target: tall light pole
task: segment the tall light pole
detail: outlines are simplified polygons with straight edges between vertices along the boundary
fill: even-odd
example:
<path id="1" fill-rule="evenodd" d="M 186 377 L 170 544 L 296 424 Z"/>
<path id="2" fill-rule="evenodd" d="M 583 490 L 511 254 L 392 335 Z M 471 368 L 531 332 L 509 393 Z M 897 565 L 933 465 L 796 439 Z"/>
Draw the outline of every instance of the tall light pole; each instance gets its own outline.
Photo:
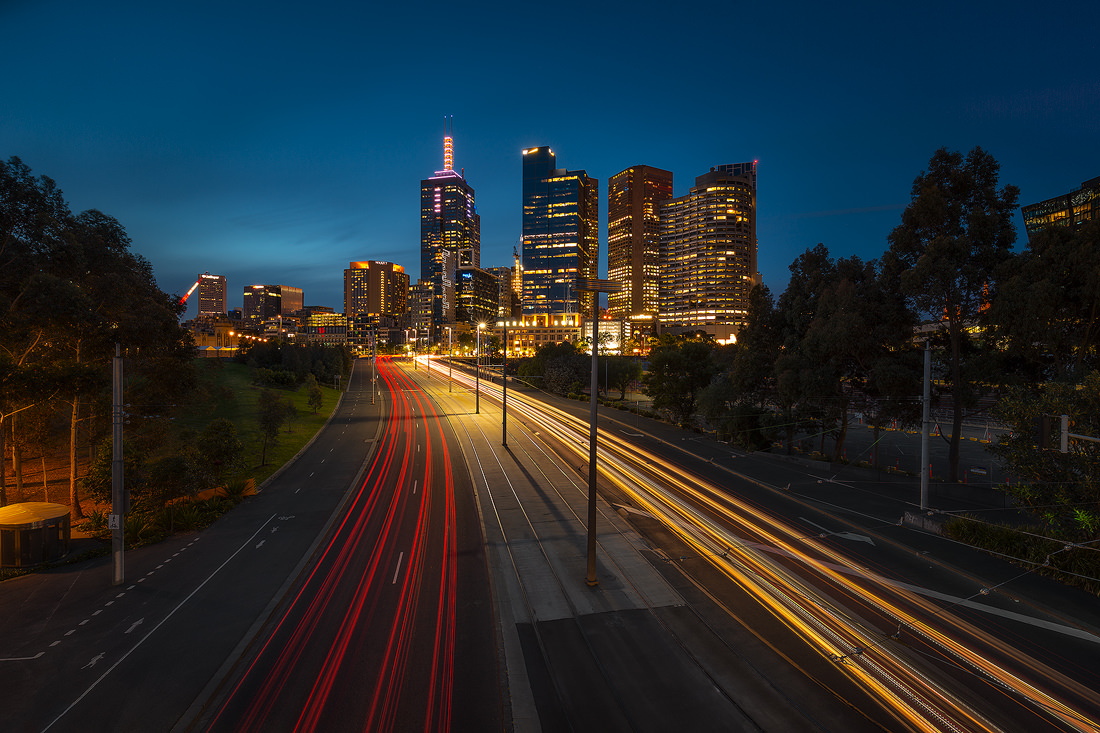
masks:
<path id="1" fill-rule="evenodd" d="M 596 575 L 596 531 L 597 437 L 598 345 L 598 293 L 619 292 L 622 288 L 621 283 L 604 280 L 577 278 L 576 290 L 593 293 L 592 314 L 592 351 L 590 420 L 589 483 L 587 557 L 587 569 L 586 584 L 590 586 L 598 585 L 598 579 Z"/>
<path id="2" fill-rule="evenodd" d="M 479 414 L 479 401 L 480 391 L 479 387 L 480 379 L 480 337 L 481 331 L 485 324 L 479 323 L 477 326 L 477 331 L 475 355 L 475 414 Z"/>
<path id="3" fill-rule="evenodd" d="M 507 365 L 508 337 L 508 321 L 502 321 L 497 324 L 503 327 L 502 373 L 502 404 L 503 408 L 502 419 L 502 446 L 507 448 Z"/>
<path id="4" fill-rule="evenodd" d="M 448 372 L 449 392 L 451 392 L 453 387 L 452 376 L 452 327 L 445 327 L 448 333 Z"/>
<path id="5" fill-rule="evenodd" d="M 372 370 L 371 389 L 372 397 L 371 404 L 375 405 L 376 383 L 376 359 L 377 355 L 376 342 L 376 331 L 372 330 L 371 336 L 372 356 L 371 362 L 372 364 Z"/>

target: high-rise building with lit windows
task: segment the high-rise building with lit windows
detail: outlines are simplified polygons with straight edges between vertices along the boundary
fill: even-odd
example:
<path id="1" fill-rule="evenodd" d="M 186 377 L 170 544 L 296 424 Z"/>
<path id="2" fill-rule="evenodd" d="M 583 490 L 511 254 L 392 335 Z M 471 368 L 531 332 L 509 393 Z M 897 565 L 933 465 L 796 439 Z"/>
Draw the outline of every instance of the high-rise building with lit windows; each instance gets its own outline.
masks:
<path id="1" fill-rule="evenodd" d="M 721 340 L 728 340 L 744 325 L 750 290 L 758 282 L 756 213 L 757 195 L 756 161 L 720 166 L 697 178 L 688 195 L 666 201 L 660 208 L 660 276 L 659 319 L 663 330 L 674 332 L 702 330 Z"/>
<path id="2" fill-rule="evenodd" d="M 476 210 L 474 190 L 460 173 L 454 170 L 453 137 L 448 127 L 444 137 L 444 167 L 430 178 L 421 181 L 421 278 L 431 289 L 430 342 L 438 341 L 442 333 L 442 326 L 454 322 L 455 312 L 455 278 L 458 265 L 480 267 L 480 218 Z"/>
<path id="3" fill-rule="evenodd" d="M 244 287 L 243 298 L 243 316 L 245 320 L 259 322 L 282 316 L 289 316 L 301 310 L 304 304 L 303 290 L 297 287 L 281 285 L 254 285 Z"/>
<path id="4" fill-rule="evenodd" d="M 1021 211 L 1029 239 L 1039 232 L 1050 226 L 1064 226 L 1075 230 L 1089 220 L 1100 220 L 1100 177 L 1084 182 L 1079 189 L 1057 197 L 1022 207 Z"/>
<path id="5" fill-rule="evenodd" d="M 402 319 L 406 313 L 409 288 L 409 277 L 402 266 L 382 261 L 349 262 L 349 268 L 344 270 L 344 313 L 348 316 L 369 315 L 377 318 Z M 386 325 L 392 325 L 388 320 Z"/>
<path id="6" fill-rule="evenodd" d="M 634 328 L 651 329 L 655 326 L 659 305 L 659 261 L 660 241 L 659 206 L 672 198 L 673 173 L 648 166 L 633 166 L 611 177 L 608 184 L 608 279 L 622 284 L 623 290 L 608 295 L 608 311 L 611 318 L 629 321 Z"/>
<path id="7" fill-rule="evenodd" d="M 225 276 L 211 274 L 207 272 L 198 276 L 198 315 L 227 315 L 227 281 Z"/>
<path id="8" fill-rule="evenodd" d="M 524 313 L 575 313 L 591 317 L 593 300 L 591 292 L 578 292 L 575 286 L 577 277 L 596 278 L 599 255 L 598 242 L 598 180 L 588 176 L 584 170 L 572 171 L 556 168 L 556 158 L 550 147 L 535 147 L 523 150 L 522 205 L 522 297 Z"/>

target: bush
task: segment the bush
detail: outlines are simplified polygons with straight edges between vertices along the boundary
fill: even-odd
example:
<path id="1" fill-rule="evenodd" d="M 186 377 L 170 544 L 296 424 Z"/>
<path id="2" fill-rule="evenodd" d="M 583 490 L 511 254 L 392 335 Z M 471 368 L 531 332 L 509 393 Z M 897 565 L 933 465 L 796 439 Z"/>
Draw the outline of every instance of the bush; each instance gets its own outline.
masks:
<path id="1" fill-rule="evenodd" d="M 1100 554 L 1093 550 L 1074 546 L 1060 539 L 1040 535 L 1044 532 L 1043 528 L 1034 526 L 1012 527 L 987 523 L 965 516 L 955 516 L 946 522 L 943 529 L 943 535 L 975 547 L 1003 555 L 1011 562 L 1054 578 L 1067 585 L 1081 588 L 1093 594 L 1100 595 L 1100 561 Z"/>

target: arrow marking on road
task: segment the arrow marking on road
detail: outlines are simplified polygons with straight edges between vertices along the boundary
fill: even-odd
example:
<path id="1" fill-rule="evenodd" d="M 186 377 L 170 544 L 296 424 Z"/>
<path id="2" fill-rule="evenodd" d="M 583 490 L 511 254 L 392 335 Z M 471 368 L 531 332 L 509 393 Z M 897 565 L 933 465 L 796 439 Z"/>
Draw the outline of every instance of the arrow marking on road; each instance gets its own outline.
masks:
<path id="1" fill-rule="evenodd" d="M 88 664 L 80 669 L 85 669 L 90 668 L 95 666 L 97 662 L 103 659 L 106 653 L 101 653 L 91 659 Z"/>
<path id="2" fill-rule="evenodd" d="M 643 434 L 639 433 L 628 433 L 624 430 L 620 430 L 620 432 L 629 437 L 644 437 Z"/>
<path id="3" fill-rule="evenodd" d="M 144 618 L 140 618 L 132 624 L 131 623 L 130 627 L 123 633 L 128 634 L 134 631 L 137 627 L 143 623 Z"/>
<path id="4" fill-rule="evenodd" d="M 875 544 L 870 537 L 849 532 L 834 532 L 803 517 L 798 517 L 803 521 L 822 530 L 828 535 L 835 536 L 847 540 L 865 542 L 875 546 Z"/>
<path id="5" fill-rule="evenodd" d="M 256 549 L 258 549 L 265 544 L 266 540 L 260 540 L 260 542 L 256 545 Z"/>

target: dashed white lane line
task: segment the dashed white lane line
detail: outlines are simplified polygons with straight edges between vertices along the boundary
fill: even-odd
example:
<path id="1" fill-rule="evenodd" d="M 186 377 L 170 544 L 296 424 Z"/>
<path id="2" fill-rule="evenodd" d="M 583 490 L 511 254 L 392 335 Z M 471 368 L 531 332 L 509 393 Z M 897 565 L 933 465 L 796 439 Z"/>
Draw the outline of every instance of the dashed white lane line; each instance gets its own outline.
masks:
<path id="1" fill-rule="evenodd" d="M 403 558 L 403 550 L 399 555 L 393 578 L 391 584 L 395 584 L 399 573 Z"/>

